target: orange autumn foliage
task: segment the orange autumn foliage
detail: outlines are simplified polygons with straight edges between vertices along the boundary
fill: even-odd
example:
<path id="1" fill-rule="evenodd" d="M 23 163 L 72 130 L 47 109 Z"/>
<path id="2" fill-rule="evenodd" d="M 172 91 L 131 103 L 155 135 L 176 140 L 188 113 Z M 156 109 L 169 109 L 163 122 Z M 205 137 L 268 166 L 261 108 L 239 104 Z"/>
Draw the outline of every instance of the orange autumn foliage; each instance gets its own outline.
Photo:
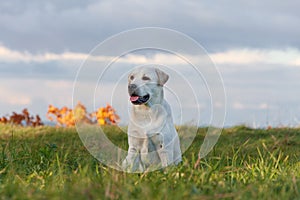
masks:
<path id="1" fill-rule="evenodd" d="M 99 108 L 96 112 L 91 113 L 91 114 L 87 112 L 86 107 L 79 102 L 74 109 L 74 110 L 71 109 L 66 107 L 60 108 L 50 105 L 49 106 L 47 114 L 47 118 L 51 121 L 56 121 L 57 126 L 63 126 L 70 127 L 75 126 L 76 121 L 77 122 L 83 122 L 89 124 L 93 124 L 97 123 L 101 125 L 107 125 L 105 124 L 114 125 L 119 121 L 119 117 L 116 113 L 114 109 L 109 105 L 103 108 Z"/>
<path id="2" fill-rule="evenodd" d="M 19 113 L 13 112 L 12 115 L 8 116 L 9 117 L 4 117 L 4 116 L 0 118 L 0 123 L 8 124 L 12 124 L 24 126 L 24 125 L 28 126 L 32 126 L 34 127 L 38 126 L 42 126 L 43 124 L 39 115 L 34 116 L 30 116 L 28 109 L 23 109 L 22 113 Z"/>
<path id="3" fill-rule="evenodd" d="M 116 113 L 116 112 L 111 105 L 107 104 L 107 106 L 105 107 L 100 108 L 95 112 L 93 114 L 96 118 L 99 125 L 104 125 L 106 124 L 115 125 L 119 122 L 120 118 L 119 117 Z"/>

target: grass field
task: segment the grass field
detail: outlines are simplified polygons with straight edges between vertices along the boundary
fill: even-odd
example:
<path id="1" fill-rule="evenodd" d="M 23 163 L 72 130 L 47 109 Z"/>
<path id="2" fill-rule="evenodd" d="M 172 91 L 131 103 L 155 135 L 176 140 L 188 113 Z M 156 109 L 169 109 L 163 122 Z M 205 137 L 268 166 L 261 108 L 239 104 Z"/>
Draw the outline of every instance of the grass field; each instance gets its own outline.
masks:
<path id="1" fill-rule="evenodd" d="M 81 142 L 75 130 L 71 128 L 56 128 L 52 127 L 26 128 L 0 125 L 0 199 L 144 199 L 276 199 L 300 199 L 300 129 L 288 129 L 254 130 L 242 126 L 225 129 L 213 151 L 203 160 L 197 168 L 194 167 L 199 149 L 205 135 L 206 128 L 200 128 L 192 145 L 183 155 L 183 163 L 175 167 L 170 167 L 164 170 L 141 174 L 129 174 L 111 169 L 101 164 L 89 154 Z M 115 127 L 105 127 L 111 140 L 126 149 L 126 135 Z"/>

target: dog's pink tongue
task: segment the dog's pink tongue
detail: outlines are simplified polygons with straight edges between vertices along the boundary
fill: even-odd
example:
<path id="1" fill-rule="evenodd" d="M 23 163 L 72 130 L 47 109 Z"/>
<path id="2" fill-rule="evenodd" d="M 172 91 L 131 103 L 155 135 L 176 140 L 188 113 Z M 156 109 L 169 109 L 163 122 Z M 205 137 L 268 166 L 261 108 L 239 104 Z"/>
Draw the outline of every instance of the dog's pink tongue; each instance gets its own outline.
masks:
<path id="1" fill-rule="evenodd" d="M 138 100 L 139 96 L 131 96 L 130 99 L 130 101 L 134 102 L 134 101 Z"/>

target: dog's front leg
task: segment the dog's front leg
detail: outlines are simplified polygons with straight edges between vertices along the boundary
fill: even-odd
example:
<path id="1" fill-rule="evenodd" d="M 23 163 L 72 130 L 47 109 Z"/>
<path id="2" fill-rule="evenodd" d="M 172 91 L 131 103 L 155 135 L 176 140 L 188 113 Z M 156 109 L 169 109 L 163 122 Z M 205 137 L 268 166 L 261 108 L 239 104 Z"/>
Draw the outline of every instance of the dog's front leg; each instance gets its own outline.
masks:
<path id="1" fill-rule="evenodd" d="M 165 144 L 163 136 L 161 133 L 157 133 L 152 137 L 151 138 L 153 145 L 154 143 L 155 149 L 160 159 L 162 167 L 165 167 L 169 165 L 170 163 L 168 152 L 166 148 L 165 149 Z"/>
<path id="2" fill-rule="evenodd" d="M 143 168 L 141 164 L 141 160 L 139 151 L 134 147 L 133 146 L 129 146 L 128 153 L 127 157 L 125 159 L 122 164 L 122 168 L 127 171 L 135 172 L 136 171 L 143 171 Z"/>
<path id="3" fill-rule="evenodd" d="M 169 165 L 168 152 L 164 149 L 162 148 L 158 150 L 158 154 L 161 160 L 162 167 L 167 167 Z"/>

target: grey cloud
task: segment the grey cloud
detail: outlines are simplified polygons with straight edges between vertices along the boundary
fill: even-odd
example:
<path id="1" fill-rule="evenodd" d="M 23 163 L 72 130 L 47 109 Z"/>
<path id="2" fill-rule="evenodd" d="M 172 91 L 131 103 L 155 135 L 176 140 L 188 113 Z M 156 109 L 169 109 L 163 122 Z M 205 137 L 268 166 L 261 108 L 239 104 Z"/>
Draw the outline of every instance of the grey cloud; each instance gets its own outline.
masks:
<path id="1" fill-rule="evenodd" d="M 73 65 L 69 66 L 65 64 L 58 62 L 48 62 L 46 63 L 0 63 L 0 78 L 8 78 L 29 79 L 40 79 L 51 80 L 55 79 L 68 80 L 72 79 L 73 80 L 75 79 L 76 73 L 79 66 L 80 65 Z"/>
<path id="2" fill-rule="evenodd" d="M 255 102 L 255 100 L 262 100 L 264 97 L 267 101 L 270 100 L 274 100 L 282 102 L 287 102 L 298 99 L 300 103 L 300 96 L 296 95 L 297 91 L 300 86 L 299 77 L 300 79 L 300 68 L 296 67 L 291 69 L 289 66 L 267 65 L 261 65 L 261 70 L 257 71 L 257 66 L 249 65 L 239 67 L 239 70 L 233 71 L 226 71 L 226 66 L 219 66 L 226 87 L 231 89 L 228 92 L 232 91 L 236 96 L 233 98 L 240 98 L 247 99 L 250 101 Z M 256 97 L 250 97 L 254 95 L 255 93 Z M 239 89 L 239 91 L 233 91 Z M 255 67 L 255 69 L 251 68 Z"/>
<path id="3" fill-rule="evenodd" d="M 0 20 L 1 33 L 0 41 L 9 47 L 17 49 L 28 50 L 35 52 L 40 51 L 47 51 L 60 52 L 68 49 L 74 51 L 87 52 L 97 44 L 113 34 L 136 27 L 151 26 L 158 26 L 175 29 L 189 35 L 205 46 L 210 51 L 214 51 L 244 46 L 269 48 L 291 46 L 300 48 L 299 36 L 300 30 L 298 23 L 300 15 L 297 9 L 300 3 L 296 1 L 275 2 L 270 0 L 266 1 L 241 1 L 233 3 L 228 1 L 213 2 L 209 1 L 150 1 L 146 2 L 118 1 L 66 1 L 21 1 L 15 0 L 0 4 L 1 15 Z"/>
<path id="4" fill-rule="evenodd" d="M 12 0 L 8 1 L 1 1 L 0 4 L 0 10 L 2 14 L 6 14 L 16 15 L 21 14 L 27 11 L 28 10 L 37 10 L 46 11 L 55 10 L 59 12 L 75 9 L 81 9 L 86 7 L 93 2 L 95 2 L 95 0 L 87 0 L 83 1 L 79 0 L 66 0 L 68 1 L 54 0 L 43 1 L 35 0 L 26 1 L 20 0 Z"/>

